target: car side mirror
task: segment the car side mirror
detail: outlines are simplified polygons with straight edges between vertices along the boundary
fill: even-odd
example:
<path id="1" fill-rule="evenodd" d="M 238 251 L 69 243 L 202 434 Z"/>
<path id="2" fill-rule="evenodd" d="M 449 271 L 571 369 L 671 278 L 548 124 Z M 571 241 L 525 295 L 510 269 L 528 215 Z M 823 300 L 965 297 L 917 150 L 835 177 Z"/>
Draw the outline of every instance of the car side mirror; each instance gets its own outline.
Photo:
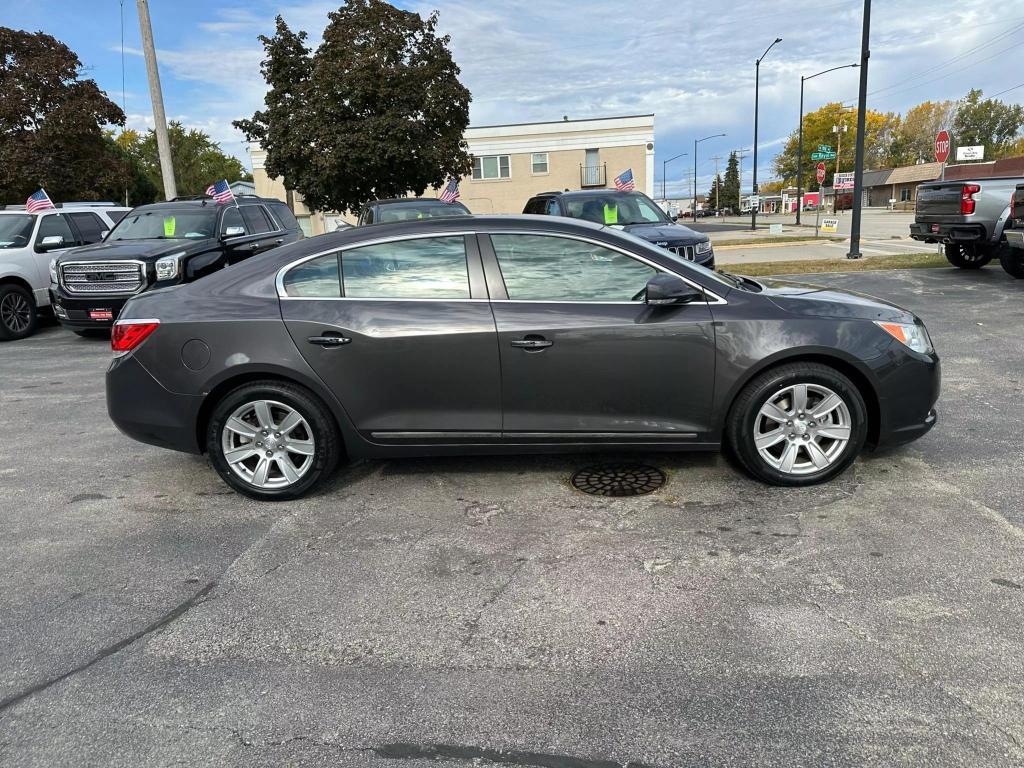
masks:
<path id="1" fill-rule="evenodd" d="M 41 251 L 48 251 L 64 247 L 64 238 L 60 235 L 44 236 L 39 245 Z"/>
<path id="2" fill-rule="evenodd" d="M 651 305 L 680 305 L 704 300 L 704 295 L 702 291 L 675 275 L 666 273 L 659 273 L 649 280 L 646 287 L 646 304 Z"/>
<path id="3" fill-rule="evenodd" d="M 236 226 L 230 226 L 225 228 L 223 235 L 223 239 L 227 239 L 240 236 L 245 235 L 245 231 L 244 227 Z"/>

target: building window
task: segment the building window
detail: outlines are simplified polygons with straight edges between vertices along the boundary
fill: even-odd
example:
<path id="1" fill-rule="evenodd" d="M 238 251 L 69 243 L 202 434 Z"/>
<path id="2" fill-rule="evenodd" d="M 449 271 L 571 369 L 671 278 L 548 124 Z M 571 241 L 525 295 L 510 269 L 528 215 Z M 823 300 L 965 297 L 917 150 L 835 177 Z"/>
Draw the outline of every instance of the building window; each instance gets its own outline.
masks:
<path id="1" fill-rule="evenodd" d="M 475 180 L 480 180 L 506 178 L 510 178 L 510 164 L 508 155 L 498 155 L 492 156 L 473 157 L 473 163 L 472 178 Z"/>
<path id="2" fill-rule="evenodd" d="M 904 187 L 900 192 L 900 202 L 909 202 L 911 199 L 911 188 Z"/>
<path id="3" fill-rule="evenodd" d="M 537 175 L 547 174 L 549 172 L 548 159 L 548 153 L 532 153 L 531 160 L 531 166 L 532 174 Z"/>

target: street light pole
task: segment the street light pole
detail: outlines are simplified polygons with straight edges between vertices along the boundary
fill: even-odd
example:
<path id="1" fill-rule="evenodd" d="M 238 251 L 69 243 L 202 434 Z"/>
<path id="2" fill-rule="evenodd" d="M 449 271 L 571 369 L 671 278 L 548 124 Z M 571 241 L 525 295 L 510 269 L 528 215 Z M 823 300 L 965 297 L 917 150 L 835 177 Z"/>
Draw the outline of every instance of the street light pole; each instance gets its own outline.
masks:
<path id="1" fill-rule="evenodd" d="M 777 37 L 774 41 L 755 62 L 755 114 L 753 148 L 753 163 L 752 196 L 757 197 L 758 193 L 757 180 L 758 125 L 759 93 L 759 67 L 761 62 L 772 48 L 783 40 Z M 751 231 L 756 230 L 756 221 L 757 209 L 759 205 L 759 200 L 757 205 L 752 205 Z"/>
<path id="2" fill-rule="evenodd" d="M 663 161 L 663 189 L 662 200 L 667 202 L 666 187 L 666 172 L 667 164 L 672 161 L 679 158 L 687 155 L 688 153 L 684 152 L 673 157 L 667 160 Z"/>
<path id="3" fill-rule="evenodd" d="M 846 258 L 853 259 L 861 258 L 860 247 L 860 229 L 861 225 L 864 151 L 868 70 L 870 34 L 870 16 L 871 0 L 864 0 L 859 92 L 854 179 L 853 217 L 851 223 L 850 250 Z"/>
<path id="4" fill-rule="evenodd" d="M 852 64 L 838 66 L 817 73 L 808 77 L 801 76 L 800 102 L 800 112 L 798 134 L 797 184 L 797 203 L 796 224 L 801 225 L 802 192 L 803 194 L 802 181 L 803 153 L 802 137 L 803 139 L 802 126 L 802 122 L 804 99 L 804 87 L 805 81 L 836 70 L 847 68 L 855 68 L 859 66 L 856 62 Z"/>
<path id="5" fill-rule="evenodd" d="M 695 139 L 694 144 L 694 169 L 693 192 L 693 202 L 692 206 L 693 216 L 693 221 L 696 222 L 697 214 L 697 152 L 698 144 L 711 138 L 722 137 L 726 136 L 725 132 L 705 137 L 699 140 Z"/>

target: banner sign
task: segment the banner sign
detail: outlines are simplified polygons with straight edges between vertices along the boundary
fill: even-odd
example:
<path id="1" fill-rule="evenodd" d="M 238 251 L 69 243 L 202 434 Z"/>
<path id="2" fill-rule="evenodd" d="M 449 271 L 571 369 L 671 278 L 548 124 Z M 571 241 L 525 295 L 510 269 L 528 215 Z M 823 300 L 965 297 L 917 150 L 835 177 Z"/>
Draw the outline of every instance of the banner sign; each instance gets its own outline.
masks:
<path id="1" fill-rule="evenodd" d="M 834 189 L 839 190 L 854 189 L 854 172 L 835 173 L 833 184 Z"/>

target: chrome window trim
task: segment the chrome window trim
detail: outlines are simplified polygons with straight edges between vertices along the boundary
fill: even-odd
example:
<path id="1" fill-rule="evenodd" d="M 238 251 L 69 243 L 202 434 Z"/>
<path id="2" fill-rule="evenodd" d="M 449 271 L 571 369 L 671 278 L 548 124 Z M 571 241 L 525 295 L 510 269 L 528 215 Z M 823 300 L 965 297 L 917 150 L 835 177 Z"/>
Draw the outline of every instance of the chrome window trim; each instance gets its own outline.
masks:
<path id="1" fill-rule="evenodd" d="M 675 275 L 691 286 L 703 292 L 707 298 L 706 305 L 727 305 L 727 301 L 713 291 L 675 271 L 628 250 L 591 238 L 574 234 L 533 230 L 482 229 L 477 231 L 456 231 L 441 233 L 420 233 L 378 238 L 361 242 L 347 248 L 343 246 L 330 248 L 299 259 L 279 268 L 275 280 L 276 291 L 280 300 L 321 301 L 420 301 L 444 302 L 570 304 L 637 305 L 641 302 L 623 301 L 582 301 L 473 299 L 384 298 L 330 297 L 292 297 L 287 295 L 284 286 L 284 277 L 288 271 L 306 262 L 330 254 L 367 246 L 410 240 L 444 237 L 463 237 L 481 235 L 506 234 L 556 237 L 577 240 L 613 250 L 643 263 L 659 271 Z"/>

